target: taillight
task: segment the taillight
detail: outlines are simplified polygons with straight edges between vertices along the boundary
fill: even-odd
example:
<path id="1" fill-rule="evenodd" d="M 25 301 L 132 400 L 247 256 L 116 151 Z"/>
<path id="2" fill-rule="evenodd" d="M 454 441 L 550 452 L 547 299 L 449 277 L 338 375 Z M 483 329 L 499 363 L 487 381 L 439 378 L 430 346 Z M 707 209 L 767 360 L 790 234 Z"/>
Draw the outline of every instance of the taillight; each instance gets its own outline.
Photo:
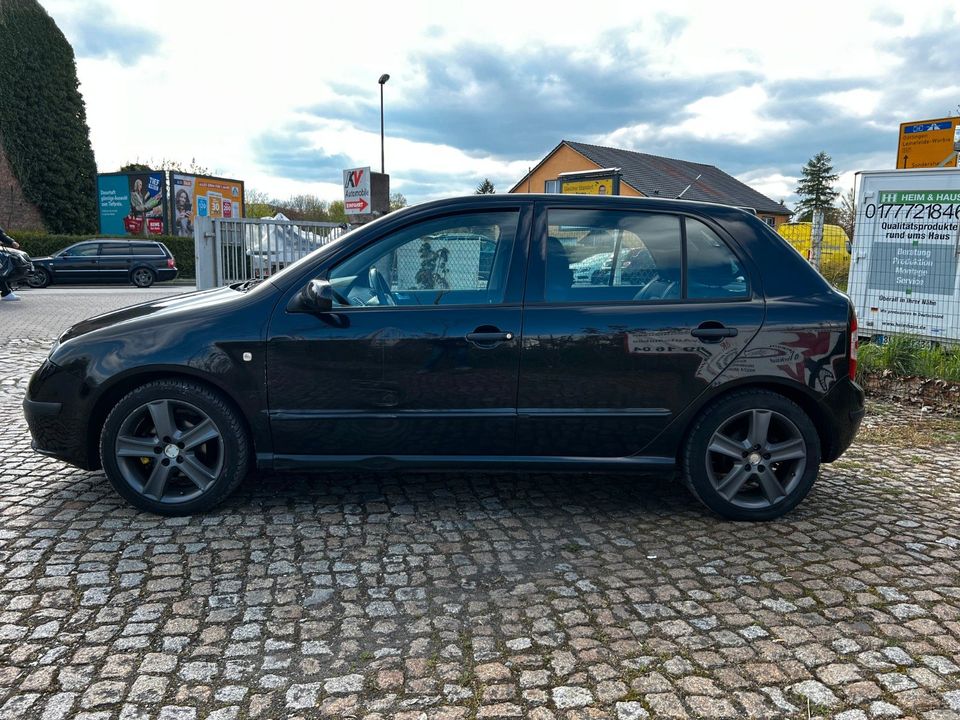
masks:
<path id="1" fill-rule="evenodd" d="M 858 357 L 858 347 L 859 343 L 858 334 L 858 323 L 855 310 L 851 309 L 849 331 L 850 340 L 849 357 L 849 379 L 855 380 L 856 376 Z"/>
<path id="2" fill-rule="evenodd" d="M 173 257 L 169 257 L 167 260 L 167 267 L 170 268 L 174 268 L 175 266 L 175 261 Z"/>

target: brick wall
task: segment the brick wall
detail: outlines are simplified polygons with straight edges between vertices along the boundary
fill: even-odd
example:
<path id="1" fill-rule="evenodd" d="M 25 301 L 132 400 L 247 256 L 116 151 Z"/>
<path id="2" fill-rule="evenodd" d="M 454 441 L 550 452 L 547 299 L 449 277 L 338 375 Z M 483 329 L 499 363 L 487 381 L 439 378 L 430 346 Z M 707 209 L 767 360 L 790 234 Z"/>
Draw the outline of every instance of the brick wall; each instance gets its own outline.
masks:
<path id="1" fill-rule="evenodd" d="M 37 208 L 26 200 L 21 190 L 20 185 L 1 147 L 0 148 L 0 226 L 7 230 L 46 230 L 41 215 Z"/>

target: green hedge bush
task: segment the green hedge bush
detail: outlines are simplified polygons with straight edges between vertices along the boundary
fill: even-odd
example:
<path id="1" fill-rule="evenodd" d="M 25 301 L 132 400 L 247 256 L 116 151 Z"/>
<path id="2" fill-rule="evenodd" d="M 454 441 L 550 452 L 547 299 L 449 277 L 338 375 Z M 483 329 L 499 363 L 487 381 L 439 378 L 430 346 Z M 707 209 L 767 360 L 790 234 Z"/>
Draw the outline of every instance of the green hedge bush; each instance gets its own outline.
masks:
<path id="1" fill-rule="evenodd" d="M 47 256 L 78 242 L 96 238 L 107 238 L 114 237 L 118 239 L 135 240 L 144 238 L 125 236 L 93 235 L 60 235 L 29 231 L 17 232 L 11 230 L 10 234 L 31 257 Z M 179 271 L 178 278 L 191 279 L 196 278 L 195 263 L 194 241 L 192 237 L 151 236 L 147 239 L 163 242 L 173 254 Z"/>

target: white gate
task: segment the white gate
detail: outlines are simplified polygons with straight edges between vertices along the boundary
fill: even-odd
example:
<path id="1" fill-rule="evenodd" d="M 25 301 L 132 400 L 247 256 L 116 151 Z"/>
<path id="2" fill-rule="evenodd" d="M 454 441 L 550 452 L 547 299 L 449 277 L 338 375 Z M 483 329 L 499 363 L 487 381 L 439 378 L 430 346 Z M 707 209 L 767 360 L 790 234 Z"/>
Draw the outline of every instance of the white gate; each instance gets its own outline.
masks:
<path id="1" fill-rule="evenodd" d="M 265 278 L 338 237 L 345 231 L 345 226 L 327 222 L 276 220 L 267 218 L 253 219 L 230 219 L 197 217 L 194 226 L 197 289 L 204 290 L 245 281 Z"/>

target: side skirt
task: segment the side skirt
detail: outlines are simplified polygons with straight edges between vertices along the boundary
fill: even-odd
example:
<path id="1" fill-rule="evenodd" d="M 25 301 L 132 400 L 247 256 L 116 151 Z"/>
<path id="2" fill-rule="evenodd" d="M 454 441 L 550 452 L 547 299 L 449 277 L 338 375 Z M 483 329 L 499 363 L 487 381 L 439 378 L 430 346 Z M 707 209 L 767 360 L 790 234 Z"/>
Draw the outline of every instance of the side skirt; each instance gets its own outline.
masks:
<path id="1" fill-rule="evenodd" d="M 554 472 L 567 471 L 618 472 L 665 471 L 673 469 L 677 464 L 674 457 L 637 456 L 609 458 L 550 456 L 483 456 L 449 455 L 440 456 L 418 455 L 365 456 L 361 455 L 277 455 L 264 453 L 257 455 L 257 466 L 263 470 L 286 471 L 302 471 L 335 469 L 382 470 L 414 469 L 423 470 L 508 470 L 524 472 L 537 470 Z"/>

